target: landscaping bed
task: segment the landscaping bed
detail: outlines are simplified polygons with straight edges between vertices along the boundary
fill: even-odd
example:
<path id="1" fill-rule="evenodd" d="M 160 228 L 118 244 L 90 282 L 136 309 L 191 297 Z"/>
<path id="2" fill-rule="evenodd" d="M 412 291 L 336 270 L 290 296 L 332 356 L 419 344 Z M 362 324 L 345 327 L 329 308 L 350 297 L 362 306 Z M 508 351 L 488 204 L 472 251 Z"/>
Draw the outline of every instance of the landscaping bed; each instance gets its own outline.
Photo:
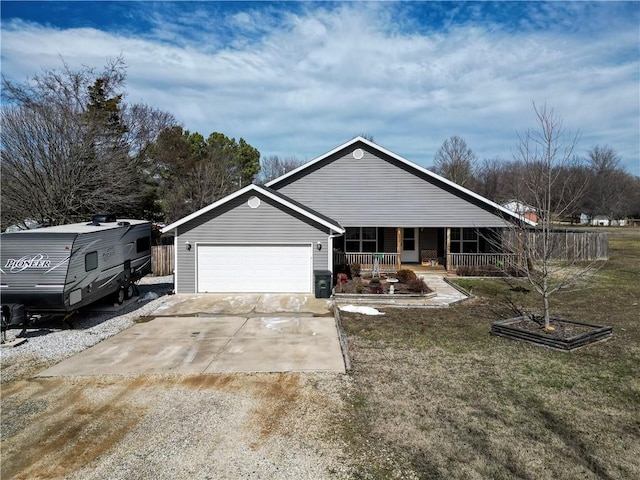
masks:
<path id="1" fill-rule="evenodd" d="M 335 289 L 335 294 L 368 295 L 375 295 L 390 294 L 420 297 L 434 293 L 423 280 L 417 277 L 413 271 L 407 269 L 399 270 L 395 275 L 389 274 L 384 274 L 374 277 L 371 274 L 355 275 L 350 279 L 346 274 L 338 274 Z"/>
<path id="2" fill-rule="evenodd" d="M 544 322 L 528 316 L 523 316 L 510 319 L 496 321 L 492 323 L 491 334 L 536 344 L 559 350 L 571 351 L 589 344 L 609 339 L 612 335 L 612 327 L 579 322 L 557 318 L 551 318 L 550 323 L 551 330 L 544 329 Z"/>

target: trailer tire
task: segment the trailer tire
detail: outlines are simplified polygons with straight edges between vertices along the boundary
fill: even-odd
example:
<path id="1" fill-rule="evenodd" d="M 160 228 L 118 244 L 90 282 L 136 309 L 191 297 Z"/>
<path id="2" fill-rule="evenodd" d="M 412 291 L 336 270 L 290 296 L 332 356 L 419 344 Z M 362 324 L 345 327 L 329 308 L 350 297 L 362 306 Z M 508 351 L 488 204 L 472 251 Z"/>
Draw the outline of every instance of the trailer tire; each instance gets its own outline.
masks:
<path id="1" fill-rule="evenodd" d="M 115 294 L 115 301 L 117 304 L 121 304 L 125 301 L 126 293 L 124 287 L 120 287 Z"/>
<path id="2" fill-rule="evenodd" d="M 132 298 L 135 294 L 135 287 L 133 283 L 129 283 L 124 287 L 125 293 L 125 299 L 127 300 Z"/>

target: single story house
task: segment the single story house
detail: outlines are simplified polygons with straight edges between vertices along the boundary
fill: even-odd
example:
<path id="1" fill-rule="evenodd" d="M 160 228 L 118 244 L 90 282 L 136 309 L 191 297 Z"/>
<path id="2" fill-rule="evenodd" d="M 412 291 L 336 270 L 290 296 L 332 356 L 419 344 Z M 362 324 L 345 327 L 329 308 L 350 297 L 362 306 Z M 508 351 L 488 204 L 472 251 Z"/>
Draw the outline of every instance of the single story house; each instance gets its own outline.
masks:
<path id="1" fill-rule="evenodd" d="M 485 234 L 508 226 L 515 222 L 533 223 L 515 213 L 416 164 L 362 137 L 357 137 L 262 186 L 249 185 L 163 228 L 162 233 L 172 232 L 175 236 L 175 288 L 177 293 L 214 292 L 269 292 L 314 293 L 314 271 L 334 271 L 337 264 L 360 263 L 365 270 L 376 263 L 382 271 L 394 271 L 406 264 L 436 264 L 448 269 L 464 264 L 465 259 L 483 256 L 482 262 L 491 262 L 489 256 L 501 254 Z"/>

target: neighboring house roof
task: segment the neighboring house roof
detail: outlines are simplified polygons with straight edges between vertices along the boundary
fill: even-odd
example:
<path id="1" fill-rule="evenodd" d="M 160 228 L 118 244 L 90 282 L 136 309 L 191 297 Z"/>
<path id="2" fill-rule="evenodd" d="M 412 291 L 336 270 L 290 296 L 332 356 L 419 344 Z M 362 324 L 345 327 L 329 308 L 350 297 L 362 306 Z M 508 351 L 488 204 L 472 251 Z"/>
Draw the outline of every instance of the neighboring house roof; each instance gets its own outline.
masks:
<path id="1" fill-rule="evenodd" d="M 332 156 L 357 144 L 362 144 L 392 159 L 403 168 L 424 178 L 429 178 L 433 183 L 456 192 L 459 196 L 470 198 L 488 210 L 498 212 L 507 218 L 523 222 L 534 227 L 535 223 L 521 215 L 498 204 L 424 168 L 362 137 L 358 136 L 326 153 L 287 173 L 265 184 L 268 188 L 278 189 L 308 174 L 321 167 L 320 163 Z"/>
<path id="2" fill-rule="evenodd" d="M 160 232 L 165 233 L 175 230 L 180 226 L 240 196 L 252 191 L 264 195 L 277 203 L 294 211 L 340 234 L 345 233 L 345 229 L 337 222 L 324 215 L 305 206 L 282 194 L 271 189 L 251 184 L 199 210 L 163 228 Z"/>
<path id="3" fill-rule="evenodd" d="M 513 199 L 502 203 L 502 206 L 512 211 L 517 213 L 522 214 L 529 212 L 535 212 L 538 210 L 532 206 L 518 200 Z"/>

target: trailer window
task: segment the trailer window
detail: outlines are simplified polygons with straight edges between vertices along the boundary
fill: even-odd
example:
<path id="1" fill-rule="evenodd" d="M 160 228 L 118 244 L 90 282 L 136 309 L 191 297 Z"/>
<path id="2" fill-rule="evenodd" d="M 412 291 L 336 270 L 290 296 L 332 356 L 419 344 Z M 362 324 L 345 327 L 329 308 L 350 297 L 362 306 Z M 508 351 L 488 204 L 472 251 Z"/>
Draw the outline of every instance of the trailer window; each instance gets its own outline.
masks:
<path id="1" fill-rule="evenodd" d="M 136 247 L 137 253 L 145 252 L 150 250 L 150 237 L 142 237 L 137 239 L 136 243 Z"/>
<path id="2" fill-rule="evenodd" d="M 85 271 L 90 271 L 96 269 L 98 266 L 98 253 L 96 252 L 91 252 L 85 255 Z"/>

